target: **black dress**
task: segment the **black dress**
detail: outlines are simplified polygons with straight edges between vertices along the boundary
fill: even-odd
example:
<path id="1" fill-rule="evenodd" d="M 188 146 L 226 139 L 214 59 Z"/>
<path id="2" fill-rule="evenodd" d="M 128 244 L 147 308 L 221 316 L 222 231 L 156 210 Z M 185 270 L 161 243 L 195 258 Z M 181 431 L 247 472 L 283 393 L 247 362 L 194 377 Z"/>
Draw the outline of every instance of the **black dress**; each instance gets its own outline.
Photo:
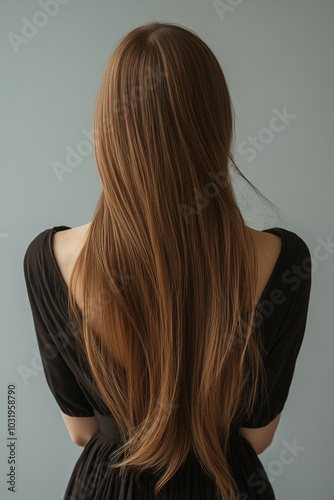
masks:
<path id="1" fill-rule="evenodd" d="M 120 446 L 121 442 L 116 423 L 106 408 L 97 403 L 90 389 L 76 345 L 75 336 L 66 315 L 67 285 L 62 277 L 53 253 L 51 242 L 53 233 L 71 228 L 67 226 L 56 226 L 40 233 L 30 243 L 24 256 L 24 273 L 37 339 L 47 383 L 61 410 L 67 415 L 79 417 L 96 417 L 99 422 L 99 429 L 85 446 L 75 465 L 64 495 L 64 500 L 153 500 L 154 477 L 146 471 L 140 478 L 139 485 L 130 473 L 121 479 L 117 477 L 117 469 L 108 468 L 111 453 Z M 296 234 L 286 229 L 275 227 L 263 231 L 279 235 L 282 241 L 281 251 L 271 276 L 257 306 L 264 322 L 263 339 L 266 355 L 265 363 L 270 382 L 269 399 L 265 404 L 258 404 L 251 419 L 236 420 L 230 437 L 228 460 L 240 492 L 238 500 L 276 499 L 263 465 L 249 442 L 238 434 L 238 427 L 264 427 L 282 411 L 288 396 L 297 358 L 305 332 L 311 285 L 311 256 L 306 243 Z M 187 460 L 163 490 L 163 498 L 170 500 L 212 500 L 217 498 L 214 483 L 191 453 Z"/>

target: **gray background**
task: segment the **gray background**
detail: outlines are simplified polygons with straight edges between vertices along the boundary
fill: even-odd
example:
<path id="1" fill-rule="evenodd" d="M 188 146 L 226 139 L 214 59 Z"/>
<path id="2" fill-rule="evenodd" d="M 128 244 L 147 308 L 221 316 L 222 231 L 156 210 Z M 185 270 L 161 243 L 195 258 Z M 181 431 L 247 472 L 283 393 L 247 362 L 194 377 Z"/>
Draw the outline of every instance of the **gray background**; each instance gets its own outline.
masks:
<path id="1" fill-rule="evenodd" d="M 220 16 L 210 0 L 118 0 L 65 0 L 54 17 L 37 14 L 45 11 L 36 0 L 1 0 L 1 8 L 1 208 L 0 212 L 1 298 L 0 471 L 0 497 L 23 500 L 61 500 L 75 463 L 82 450 L 71 441 L 34 353 L 37 346 L 23 275 L 23 255 L 30 241 L 43 230 L 58 225 L 78 226 L 90 221 L 100 192 L 101 186 L 89 140 L 97 92 L 108 57 L 122 36 L 136 26 L 154 20 L 176 22 L 191 28 L 202 37 L 218 57 L 228 82 L 237 117 L 235 146 L 237 163 L 243 172 L 284 214 L 282 223 L 241 181 L 237 182 L 238 195 L 248 223 L 258 229 L 280 225 L 298 234 L 308 243 L 313 259 L 313 283 L 307 328 L 290 393 L 273 443 L 260 457 L 273 484 L 278 499 L 332 499 L 333 455 L 333 326 L 331 312 L 333 305 L 333 248 L 324 249 L 321 241 L 333 238 L 333 192 L 334 180 L 332 159 L 334 119 L 333 98 L 333 24 L 334 3 L 329 0 L 268 0 L 225 0 Z M 17 384 L 18 433 L 17 494 L 8 494 L 4 476 L 8 471 L 6 441 L 6 390 L 9 382 Z M 70 147 L 81 152 L 76 165 L 59 180 L 54 169 L 55 161 L 66 165 L 66 154 Z M 21 36 L 25 18 L 42 25 L 30 39 L 14 47 L 10 33 Z M 291 117 L 281 130 L 273 133 L 267 130 L 276 111 L 283 112 L 285 106 Z M 258 137 L 259 150 L 248 151 L 250 136 Z M 294 441 L 301 449 L 294 455 L 287 451 Z M 32 371 L 26 379 L 21 372 L 28 367 Z"/>

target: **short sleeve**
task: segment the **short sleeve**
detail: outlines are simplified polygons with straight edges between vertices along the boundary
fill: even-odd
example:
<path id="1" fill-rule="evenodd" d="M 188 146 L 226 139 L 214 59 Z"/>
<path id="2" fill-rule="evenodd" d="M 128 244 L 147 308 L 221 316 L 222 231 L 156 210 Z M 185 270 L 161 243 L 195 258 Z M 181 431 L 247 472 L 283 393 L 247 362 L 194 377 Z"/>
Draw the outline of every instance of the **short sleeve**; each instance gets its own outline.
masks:
<path id="1" fill-rule="evenodd" d="M 26 287 L 32 314 L 38 346 L 47 383 L 61 411 L 70 416 L 83 417 L 94 416 L 94 410 L 86 398 L 75 377 L 64 357 L 65 351 L 61 344 L 57 338 L 57 327 L 55 323 L 54 306 L 50 305 L 49 290 L 47 286 L 45 288 L 45 276 L 42 265 L 43 259 L 41 253 L 42 249 L 40 245 L 43 234 L 41 233 L 28 247 L 24 256 L 23 264 Z"/>
<path id="2" fill-rule="evenodd" d="M 283 409 L 287 400 L 295 369 L 297 360 L 304 337 L 307 322 L 311 285 L 311 258 L 309 250 L 305 242 L 298 237 L 298 244 L 297 248 L 298 258 L 294 259 L 294 263 L 282 276 L 283 284 L 285 281 L 285 289 L 289 296 L 289 303 L 276 335 L 265 357 L 265 363 L 267 378 L 267 385 L 268 397 L 261 399 L 261 404 L 257 404 L 256 408 L 253 412 L 252 418 L 242 420 L 241 427 L 258 428 L 263 427 L 270 423 Z"/>

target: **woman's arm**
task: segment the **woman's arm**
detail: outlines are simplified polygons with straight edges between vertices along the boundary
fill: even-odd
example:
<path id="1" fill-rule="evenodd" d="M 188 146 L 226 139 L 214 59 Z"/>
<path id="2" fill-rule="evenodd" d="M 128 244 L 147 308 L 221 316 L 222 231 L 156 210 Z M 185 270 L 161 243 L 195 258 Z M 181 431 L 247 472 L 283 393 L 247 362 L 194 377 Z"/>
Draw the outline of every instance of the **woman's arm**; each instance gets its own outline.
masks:
<path id="1" fill-rule="evenodd" d="M 68 430 L 70 436 L 73 442 L 79 446 L 84 447 L 97 431 L 99 428 L 97 419 L 94 417 L 73 417 L 66 414 L 61 411 L 61 415 L 66 426 Z"/>
<path id="2" fill-rule="evenodd" d="M 239 434 L 247 440 L 251 445 L 255 451 L 257 455 L 261 454 L 271 443 L 273 439 L 275 433 L 280 419 L 281 414 L 278 414 L 269 424 L 263 427 L 259 428 L 251 428 L 239 427 Z"/>

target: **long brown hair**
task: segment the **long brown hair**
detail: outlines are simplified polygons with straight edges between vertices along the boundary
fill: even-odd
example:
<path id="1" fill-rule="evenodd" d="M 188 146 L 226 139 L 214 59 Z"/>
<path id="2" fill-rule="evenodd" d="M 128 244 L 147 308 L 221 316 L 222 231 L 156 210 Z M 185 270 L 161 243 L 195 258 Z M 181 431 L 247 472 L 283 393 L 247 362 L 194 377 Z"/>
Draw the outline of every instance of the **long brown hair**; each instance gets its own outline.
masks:
<path id="1" fill-rule="evenodd" d="M 234 122 L 232 105 L 226 81 L 217 59 L 205 43 L 192 31 L 177 24 L 153 22 L 134 29 L 123 38 L 110 57 L 97 99 L 94 121 L 94 144 L 96 161 L 102 184 L 102 192 L 82 249 L 74 267 L 70 283 L 69 306 L 80 326 L 81 337 L 90 368 L 102 399 L 116 420 L 125 441 L 119 452 L 124 451 L 124 460 L 112 467 L 132 467 L 138 477 L 143 470 L 150 470 L 160 475 L 154 491 L 156 495 L 181 466 L 191 450 L 215 481 L 222 498 L 237 498 L 237 487 L 227 461 L 229 433 L 241 401 L 247 415 L 252 411 L 258 387 L 264 388 L 264 372 L 260 345 L 254 333 L 256 325 L 255 302 L 258 271 L 255 246 L 236 201 L 231 180 L 229 165 L 263 198 L 268 201 L 239 170 L 231 152 Z M 81 318 L 76 308 L 74 288 L 80 272 L 83 296 Z"/>

